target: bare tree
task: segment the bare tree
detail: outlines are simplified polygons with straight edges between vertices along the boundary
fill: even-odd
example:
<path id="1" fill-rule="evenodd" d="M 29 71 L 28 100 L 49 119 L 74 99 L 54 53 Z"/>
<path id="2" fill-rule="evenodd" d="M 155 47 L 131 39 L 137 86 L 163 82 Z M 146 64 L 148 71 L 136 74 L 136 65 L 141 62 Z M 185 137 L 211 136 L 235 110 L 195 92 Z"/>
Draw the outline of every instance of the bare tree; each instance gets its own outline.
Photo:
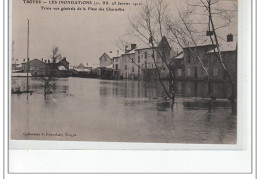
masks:
<path id="1" fill-rule="evenodd" d="M 52 49 L 52 53 L 50 57 L 50 59 L 46 65 L 45 70 L 45 76 L 43 78 L 44 86 L 43 84 L 44 90 L 44 95 L 46 99 L 47 95 L 52 94 L 52 90 L 55 85 L 54 80 L 54 79 L 56 76 L 57 67 L 56 62 L 58 62 L 62 57 L 60 53 L 59 52 L 59 48 L 56 46 L 55 45 Z"/>
<path id="2" fill-rule="evenodd" d="M 197 0 L 190 2 L 192 1 L 185 2 L 186 6 L 181 11 L 177 8 L 179 16 L 173 20 L 169 18 L 166 24 L 168 31 L 171 34 L 169 39 L 173 42 L 180 46 L 185 52 L 191 55 L 198 60 L 206 76 L 208 84 L 208 95 L 213 99 L 215 98 L 211 92 L 211 79 L 208 71 L 207 70 L 206 66 L 198 53 L 198 46 L 203 43 L 207 41 L 211 44 L 216 56 L 224 71 L 231 85 L 232 90 L 232 94 L 231 99 L 233 101 L 235 97 L 235 86 L 233 81 L 228 71 L 225 66 L 222 59 L 220 48 L 219 38 L 224 39 L 220 37 L 217 31 L 221 29 L 230 25 L 235 10 L 226 9 L 218 4 L 222 1 L 220 0 Z M 213 16 L 218 21 L 216 26 L 213 20 Z M 207 30 L 208 36 L 204 36 Z"/>
<path id="3" fill-rule="evenodd" d="M 224 27 L 228 24 L 230 23 L 231 15 L 228 14 L 229 11 L 228 10 L 214 9 L 211 7 L 213 6 L 219 2 L 219 0 L 206 0 L 206 2 L 204 2 L 201 0 L 200 0 L 207 12 L 208 12 L 209 22 L 208 26 L 210 31 L 212 28 L 214 39 L 213 39 L 211 35 L 210 37 L 212 44 L 216 44 L 217 49 L 214 48 L 214 53 L 216 56 L 228 79 L 231 85 L 231 90 L 232 90 L 230 99 L 232 102 L 233 103 L 235 102 L 236 94 L 236 89 L 235 84 L 233 80 L 223 61 L 221 53 L 220 46 L 217 33 L 217 29 Z M 222 14 L 225 13 L 225 15 L 222 15 L 223 18 L 228 20 L 228 22 L 224 25 L 219 27 L 215 27 L 214 21 L 213 18 L 213 14 L 217 14 L 220 15 Z"/>
<path id="4" fill-rule="evenodd" d="M 155 64 L 155 69 L 157 74 L 157 78 L 162 86 L 167 97 L 169 99 L 173 102 L 171 106 L 173 108 L 174 103 L 175 99 L 175 82 L 176 80 L 174 72 L 172 69 L 172 65 L 169 54 L 167 56 L 167 49 L 165 49 L 165 45 L 163 40 L 167 38 L 165 37 L 166 31 L 164 24 L 167 16 L 167 10 L 168 4 L 163 0 L 154 1 L 152 0 L 148 0 L 144 2 L 140 11 L 137 16 L 129 19 L 131 29 L 132 30 L 128 33 L 137 38 L 143 43 L 150 47 L 152 50 L 152 56 L 154 66 Z M 169 78 L 168 76 L 169 84 L 168 88 L 163 82 L 162 75 L 162 69 L 166 68 L 169 72 Z"/>

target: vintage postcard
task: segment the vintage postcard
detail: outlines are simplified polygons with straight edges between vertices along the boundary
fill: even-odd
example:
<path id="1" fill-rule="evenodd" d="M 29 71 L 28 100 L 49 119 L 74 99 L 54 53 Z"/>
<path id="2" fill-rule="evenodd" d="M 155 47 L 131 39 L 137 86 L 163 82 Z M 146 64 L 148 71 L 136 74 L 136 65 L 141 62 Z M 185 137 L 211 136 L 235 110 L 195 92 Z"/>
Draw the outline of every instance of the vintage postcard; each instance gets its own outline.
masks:
<path id="1" fill-rule="evenodd" d="M 13 0 L 10 3 L 10 41 L 11 45 L 10 68 L 10 140 L 17 140 L 112 142 L 149 143 L 185 144 L 229 144 L 236 145 L 238 140 L 237 105 L 239 101 L 237 93 L 238 57 L 238 2 L 233 0 L 114 0 Z"/>

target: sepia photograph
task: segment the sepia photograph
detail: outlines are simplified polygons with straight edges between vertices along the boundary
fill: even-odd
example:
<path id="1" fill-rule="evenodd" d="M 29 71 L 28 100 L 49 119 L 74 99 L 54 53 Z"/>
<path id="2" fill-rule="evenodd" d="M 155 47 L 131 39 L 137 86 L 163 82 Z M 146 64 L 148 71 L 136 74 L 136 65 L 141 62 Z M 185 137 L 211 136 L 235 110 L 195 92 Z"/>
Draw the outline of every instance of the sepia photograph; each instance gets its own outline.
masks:
<path id="1" fill-rule="evenodd" d="M 9 62 L 10 88 L 10 140 L 19 140 L 113 142 L 146 143 L 189 144 L 237 144 L 238 136 L 237 109 L 238 97 L 237 93 L 238 75 L 238 0 L 232 0 L 105 0 L 11 0 L 10 5 L 10 58 Z"/>

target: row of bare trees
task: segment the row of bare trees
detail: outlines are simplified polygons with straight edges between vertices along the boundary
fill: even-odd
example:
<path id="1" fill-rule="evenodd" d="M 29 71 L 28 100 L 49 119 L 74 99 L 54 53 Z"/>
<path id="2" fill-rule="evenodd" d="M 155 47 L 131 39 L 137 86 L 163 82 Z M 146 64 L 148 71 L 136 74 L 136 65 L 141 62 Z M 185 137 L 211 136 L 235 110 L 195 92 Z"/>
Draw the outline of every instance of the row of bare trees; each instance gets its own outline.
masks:
<path id="1" fill-rule="evenodd" d="M 225 73 L 229 82 L 231 83 L 232 94 L 230 98 L 233 103 L 235 100 L 235 94 L 236 92 L 235 83 L 225 65 L 222 58 L 219 39 L 221 38 L 218 33 L 219 30 L 230 25 L 236 13 L 236 9 L 226 9 L 232 7 L 232 6 L 221 5 L 222 1 L 220 0 L 195 0 L 190 3 L 192 1 L 189 1 L 182 3 L 181 11 L 176 5 L 176 11 L 175 15 L 171 15 L 169 7 L 169 1 L 165 0 L 159 0 L 155 1 L 151 0 L 146 0 L 142 5 L 141 9 L 137 15 L 129 19 L 131 29 L 128 34 L 136 38 L 141 42 L 148 45 L 153 49 L 152 56 L 158 76 L 158 79 L 163 87 L 168 99 L 172 99 L 172 108 L 175 100 L 175 88 L 176 78 L 173 70 L 175 65 L 174 62 L 169 59 L 164 48 L 157 48 L 161 39 L 166 37 L 174 46 L 183 49 L 183 53 L 187 53 L 195 58 L 199 63 L 204 72 L 208 85 L 208 95 L 211 99 L 215 99 L 211 91 L 211 79 L 207 68 L 198 52 L 198 46 L 204 42 L 207 41 L 211 43 L 213 47 L 214 53 Z M 162 82 L 161 75 L 161 65 L 165 66 L 169 72 L 169 85 L 168 87 Z M 161 58 L 159 62 L 155 57 L 155 53 Z M 205 36 L 206 30 L 211 35 Z M 138 68 L 142 69 L 139 65 Z"/>

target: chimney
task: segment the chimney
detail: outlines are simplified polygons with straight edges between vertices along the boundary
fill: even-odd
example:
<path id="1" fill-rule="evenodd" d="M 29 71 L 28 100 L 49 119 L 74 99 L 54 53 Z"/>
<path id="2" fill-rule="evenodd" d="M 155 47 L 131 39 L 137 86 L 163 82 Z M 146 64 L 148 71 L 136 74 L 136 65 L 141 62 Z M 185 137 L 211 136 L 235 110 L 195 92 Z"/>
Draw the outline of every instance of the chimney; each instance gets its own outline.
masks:
<path id="1" fill-rule="evenodd" d="M 66 61 L 66 57 L 65 57 L 62 59 Z"/>
<path id="2" fill-rule="evenodd" d="M 48 60 L 48 63 L 50 63 L 50 60 Z"/>
<path id="3" fill-rule="evenodd" d="M 45 60 L 45 63 L 47 63 L 47 60 Z"/>
<path id="4" fill-rule="evenodd" d="M 25 59 L 22 61 L 25 62 Z"/>
<path id="5" fill-rule="evenodd" d="M 43 63 L 43 59 L 42 57 L 42 61 Z"/>
<path id="6" fill-rule="evenodd" d="M 229 33 L 227 36 L 227 42 L 233 42 L 233 34 Z"/>
<path id="7" fill-rule="evenodd" d="M 137 45 L 135 44 L 131 44 L 131 50 L 135 49 Z"/>

